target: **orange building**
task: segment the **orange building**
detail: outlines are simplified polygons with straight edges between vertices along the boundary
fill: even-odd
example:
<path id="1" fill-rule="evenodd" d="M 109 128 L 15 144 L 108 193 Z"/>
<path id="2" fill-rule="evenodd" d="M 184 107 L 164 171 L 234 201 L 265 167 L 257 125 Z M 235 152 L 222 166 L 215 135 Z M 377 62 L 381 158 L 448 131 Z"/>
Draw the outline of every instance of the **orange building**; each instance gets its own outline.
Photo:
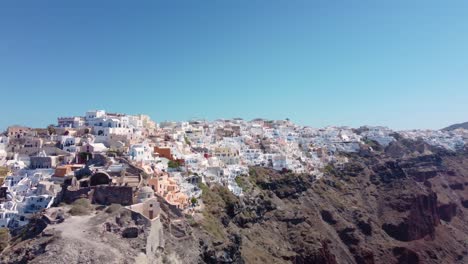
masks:
<path id="1" fill-rule="evenodd" d="M 180 188 L 176 181 L 168 176 L 167 174 L 164 174 L 148 180 L 148 184 L 153 190 L 156 194 L 162 197 L 169 203 L 178 207 L 182 209 L 187 207 L 189 202 L 188 200 L 188 196 L 180 191 Z"/>
<path id="2" fill-rule="evenodd" d="M 171 152 L 171 149 L 167 147 L 154 147 L 154 152 L 158 154 L 159 154 L 160 157 L 163 157 L 169 160 L 174 160 L 174 158 Z"/>
<path id="3" fill-rule="evenodd" d="M 84 165 L 78 164 L 71 164 L 67 165 L 64 165 L 56 167 L 55 172 L 53 176 L 56 177 L 64 177 L 70 175 L 72 175 L 74 171 L 80 169 L 84 167 Z"/>

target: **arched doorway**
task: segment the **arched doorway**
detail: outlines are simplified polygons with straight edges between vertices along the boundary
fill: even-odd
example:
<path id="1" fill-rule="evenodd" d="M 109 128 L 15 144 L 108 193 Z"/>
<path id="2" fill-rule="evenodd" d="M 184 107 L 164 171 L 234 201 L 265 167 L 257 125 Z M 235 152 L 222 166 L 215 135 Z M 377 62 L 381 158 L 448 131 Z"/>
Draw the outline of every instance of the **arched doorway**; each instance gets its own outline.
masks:
<path id="1" fill-rule="evenodd" d="M 107 173 L 103 172 L 97 172 L 90 177 L 90 186 L 105 185 L 107 185 L 111 183 L 111 178 Z"/>

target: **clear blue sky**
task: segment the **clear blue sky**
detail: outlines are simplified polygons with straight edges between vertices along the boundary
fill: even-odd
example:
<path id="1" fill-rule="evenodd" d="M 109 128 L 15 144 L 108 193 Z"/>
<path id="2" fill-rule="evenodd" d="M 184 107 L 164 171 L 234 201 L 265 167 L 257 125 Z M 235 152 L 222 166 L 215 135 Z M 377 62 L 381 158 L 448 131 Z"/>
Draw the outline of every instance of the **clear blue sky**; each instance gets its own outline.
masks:
<path id="1" fill-rule="evenodd" d="M 234 117 L 283 119 L 288 117 L 297 123 L 320 127 L 328 125 L 386 125 L 395 129 L 418 128 L 440 128 L 453 123 L 468 121 L 468 1 L 410 1 L 406 0 L 378 1 L 291 0 L 181 1 L 35 1 L 0 1 L 0 129 L 12 124 L 39 126 L 55 123 L 57 116 L 78 115 L 89 109 L 104 109 L 115 112 L 147 113 L 157 120 L 183 120 L 196 117 L 209 119 Z"/>

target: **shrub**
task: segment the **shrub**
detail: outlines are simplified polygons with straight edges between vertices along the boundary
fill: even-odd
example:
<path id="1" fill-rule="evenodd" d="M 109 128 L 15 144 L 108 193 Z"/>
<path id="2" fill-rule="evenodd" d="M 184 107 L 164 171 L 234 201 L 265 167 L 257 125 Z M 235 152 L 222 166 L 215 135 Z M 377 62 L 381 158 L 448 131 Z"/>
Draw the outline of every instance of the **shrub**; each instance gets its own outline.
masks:
<path id="1" fill-rule="evenodd" d="M 174 161 L 170 160 L 168 163 L 168 167 L 171 168 L 176 169 L 180 167 L 180 163 L 178 161 Z"/>
<path id="2" fill-rule="evenodd" d="M 105 211 L 106 213 L 110 213 L 108 214 L 114 213 L 120 210 L 122 206 L 119 204 L 111 204 Z"/>
<path id="3" fill-rule="evenodd" d="M 150 178 L 150 175 L 148 173 L 144 172 L 143 172 L 141 174 L 142 179 L 146 180 Z"/>
<path id="4" fill-rule="evenodd" d="M 52 124 L 48 126 L 47 129 L 49 135 L 51 135 L 56 134 L 56 130 L 54 126 L 54 124 L 53 126 Z"/>
<path id="5" fill-rule="evenodd" d="M 88 215 L 90 212 L 92 208 L 91 204 L 89 200 L 84 198 L 83 198 L 76 200 L 72 205 L 71 210 L 70 208 L 69 213 L 74 216 L 83 215 Z"/>
<path id="6" fill-rule="evenodd" d="M 245 192 L 248 190 L 248 182 L 245 178 L 245 176 L 237 176 L 235 179 L 235 181 L 240 188 Z"/>
<path id="7" fill-rule="evenodd" d="M 195 197 L 192 197 L 191 199 L 191 203 L 194 207 L 196 205 L 198 201 L 197 200 Z"/>
<path id="8" fill-rule="evenodd" d="M 90 200 L 85 198 L 81 198 L 73 202 L 73 205 L 77 205 L 82 206 L 87 208 L 91 208 L 91 202 L 89 201 Z"/>

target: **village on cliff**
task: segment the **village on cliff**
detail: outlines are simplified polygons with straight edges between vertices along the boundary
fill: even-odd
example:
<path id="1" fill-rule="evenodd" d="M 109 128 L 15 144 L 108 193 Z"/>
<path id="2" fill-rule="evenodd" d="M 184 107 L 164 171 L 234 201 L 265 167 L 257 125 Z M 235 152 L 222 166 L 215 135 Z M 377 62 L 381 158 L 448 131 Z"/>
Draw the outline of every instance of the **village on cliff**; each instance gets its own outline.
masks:
<path id="1" fill-rule="evenodd" d="M 323 168 L 328 164 L 340 165 L 347 162 L 346 156 L 337 154 L 360 151 L 364 143 L 375 142 L 384 147 L 399 137 L 422 140 L 431 145 L 454 151 L 465 146 L 468 138 L 467 130 L 461 129 L 452 131 L 428 130 L 393 131 L 385 127 L 363 127 L 356 129 L 345 127 L 328 127 L 320 129 L 297 125 L 288 120 L 276 120 L 256 119 L 249 121 L 238 118 L 212 121 L 196 120 L 185 122 L 153 122 L 148 115 L 128 115 L 97 110 L 86 112 L 85 116 L 69 117 L 58 117 L 58 124 L 41 129 L 18 126 L 10 126 L 0 137 L 0 227 L 17 228 L 24 226 L 36 214 L 63 202 L 71 203 L 78 199 L 85 198 L 96 204 L 121 204 L 151 219 L 157 217 L 157 210 L 147 209 L 158 206 L 156 198 L 163 199 L 170 205 L 187 213 L 199 210 L 203 202 L 200 198 L 202 191 L 201 185 L 220 184 L 227 187 L 235 196 L 243 196 L 242 190 L 235 178 L 249 173 L 249 167 L 256 166 L 268 167 L 281 172 L 306 173 L 318 178 L 323 177 Z"/>

